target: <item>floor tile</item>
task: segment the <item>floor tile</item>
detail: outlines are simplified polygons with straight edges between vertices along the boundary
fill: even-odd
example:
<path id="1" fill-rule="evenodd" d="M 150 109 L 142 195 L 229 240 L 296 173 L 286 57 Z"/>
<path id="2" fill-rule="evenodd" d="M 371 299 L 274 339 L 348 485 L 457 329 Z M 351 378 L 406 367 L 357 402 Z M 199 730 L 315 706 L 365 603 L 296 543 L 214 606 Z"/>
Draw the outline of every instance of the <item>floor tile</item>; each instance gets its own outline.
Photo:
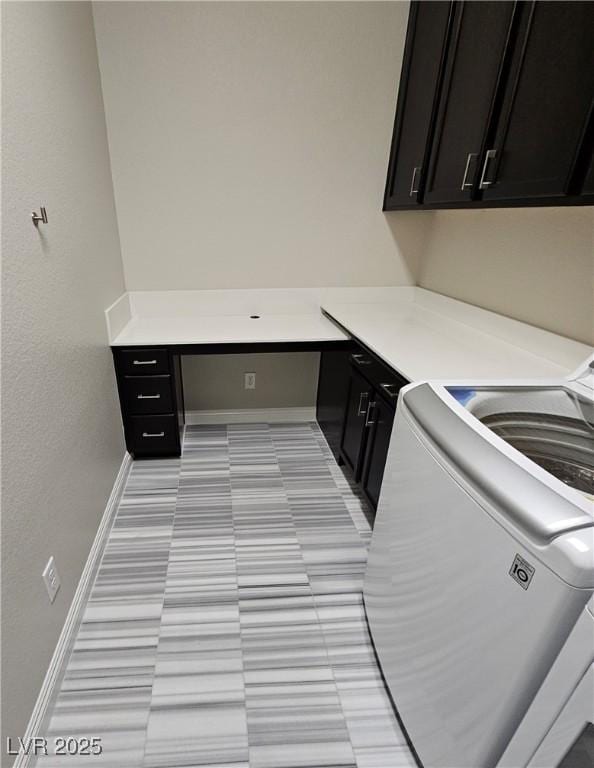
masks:
<path id="1" fill-rule="evenodd" d="M 133 462 L 45 731 L 45 736 L 101 737 L 104 752 L 98 757 L 49 756 L 37 759 L 42 768 L 97 765 L 119 768 L 410 768 L 415 764 L 395 716 L 377 664 L 365 618 L 362 584 L 371 532 L 369 510 L 359 490 L 338 467 L 316 423 L 186 427 L 181 459 Z"/>

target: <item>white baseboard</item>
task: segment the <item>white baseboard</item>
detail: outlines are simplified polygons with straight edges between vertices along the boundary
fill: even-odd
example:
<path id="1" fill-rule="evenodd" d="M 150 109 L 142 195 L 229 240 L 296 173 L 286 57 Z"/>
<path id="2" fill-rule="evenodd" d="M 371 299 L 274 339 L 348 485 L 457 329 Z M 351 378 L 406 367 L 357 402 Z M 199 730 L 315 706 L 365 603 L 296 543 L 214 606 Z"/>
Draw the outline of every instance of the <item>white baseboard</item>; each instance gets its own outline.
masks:
<path id="1" fill-rule="evenodd" d="M 187 410 L 185 414 L 186 425 L 224 424 L 239 423 L 276 423 L 305 422 L 316 421 L 316 409 L 314 405 L 310 407 L 298 407 L 226 410 Z"/>
<path id="2" fill-rule="evenodd" d="M 53 698 L 55 685 L 61 674 L 67 653 L 72 644 L 80 617 L 103 545 L 116 512 L 132 461 L 130 454 L 126 453 L 123 459 L 108 500 L 71 604 L 34 708 L 23 738 L 23 744 L 31 743 L 29 739 L 44 735 L 39 732 L 47 713 L 48 707 Z M 13 764 L 13 768 L 28 768 L 36 758 L 32 753 L 27 755 L 20 751 Z"/>

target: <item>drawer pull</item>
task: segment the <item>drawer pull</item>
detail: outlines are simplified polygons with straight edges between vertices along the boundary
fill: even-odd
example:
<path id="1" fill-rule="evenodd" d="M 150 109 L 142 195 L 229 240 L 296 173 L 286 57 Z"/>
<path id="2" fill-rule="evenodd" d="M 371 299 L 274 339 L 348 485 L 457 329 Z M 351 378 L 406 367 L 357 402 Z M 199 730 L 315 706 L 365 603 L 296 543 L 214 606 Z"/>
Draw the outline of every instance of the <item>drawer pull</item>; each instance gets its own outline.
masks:
<path id="1" fill-rule="evenodd" d="M 374 413 L 376 406 L 376 402 L 371 401 L 368 406 L 366 419 L 365 423 L 365 427 L 373 425 L 377 422 L 374 420 L 372 420 L 372 415 Z"/>
<path id="2" fill-rule="evenodd" d="M 491 149 L 486 152 L 484 162 L 483 168 L 479 185 L 479 189 L 484 189 L 495 184 L 495 180 L 487 180 L 486 177 L 490 161 L 495 159 L 497 155 L 497 150 Z"/>
<path id="3" fill-rule="evenodd" d="M 412 197 L 418 193 L 419 189 L 418 185 L 415 186 L 416 182 L 417 174 L 421 169 L 421 166 L 414 166 L 413 171 L 411 183 L 409 196 Z"/>
<path id="4" fill-rule="evenodd" d="M 365 399 L 367 400 L 369 396 L 368 392 L 364 391 L 360 393 L 360 398 L 358 408 L 358 415 L 365 415 L 367 411 L 366 406 L 366 404 L 364 408 L 363 404 L 363 400 Z"/>
<path id="5" fill-rule="evenodd" d="M 133 363 L 135 365 L 156 365 L 158 360 L 154 359 L 152 360 L 134 360 Z"/>
<path id="6" fill-rule="evenodd" d="M 477 154 L 473 153 L 469 153 L 467 156 L 467 160 L 461 186 L 461 191 L 464 191 L 468 188 L 473 188 L 473 181 L 468 182 L 467 180 L 471 164 L 478 156 Z"/>
<path id="7" fill-rule="evenodd" d="M 138 394 L 136 398 L 140 400 L 147 399 L 160 399 L 161 395 L 159 394 L 148 395 Z"/>
<path id="8" fill-rule="evenodd" d="M 151 433 L 143 432 L 142 435 L 143 438 L 163 438 L 165 435 L 165 433 L 166 432 L 162 431 L 158 433 Z"/>
<path id="9" fill-rule="evenodd" d="M 379 385 L 389 396 L 393 398 L 398 396 L 398 391 L 395 392 L 391 389 L 397 385 L 390 383 L 383 383 Z"/>
<path id="10" fill-rule="evenodd" d="M 371 360 L 367 358 L 366 358 L 361 354 L 353 354 L 352 357 L 355 362 L 360 365 L 367 365 L 371 364 Z"/>

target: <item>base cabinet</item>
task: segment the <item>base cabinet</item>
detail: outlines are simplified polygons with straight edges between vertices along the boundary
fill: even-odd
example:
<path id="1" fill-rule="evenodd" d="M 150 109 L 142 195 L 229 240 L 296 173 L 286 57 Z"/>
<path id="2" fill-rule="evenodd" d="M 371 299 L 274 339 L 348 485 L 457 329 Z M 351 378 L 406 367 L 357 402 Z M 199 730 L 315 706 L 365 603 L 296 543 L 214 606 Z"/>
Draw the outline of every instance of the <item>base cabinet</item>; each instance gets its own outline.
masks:
<path id="1" fill-rule="evenodd" d="M 167 348 L 155 348 L 137 347 L 132 349 L 112 348 L 127 450 L 135 458 L 157 458 L 181 455 L 180 431 L 183 424 L 183 394 L 181 388 L 181 372 L 179 366 L 179 356 L 172 355 Z"/>
<path id="2" fill-rule="evenodd" d="M 350 354 L 349 350 L 328 350 L 320 353 L 320 361 L 317 397 L 316 418 L 329 446 L 338 461 L 340 455 L 340 447 L 343 427 L 343 423 L 349 388 Z"/>
<path id="3" fill-rule="evenodd" d="M 373 389 L 369 382 L 356 370 L 352 370 L 350 378 L 346 411 L 344 417 L 344 424 L 341 445 L 341 453 L 342 457 L 353 473 L 354 477 L 358 481 L 360 477 L 367 430 L 369 425 L 369 411 L 373 393 Z"/>
<path id="4" fill-rule="evenodd" d="M 317 415 L 318 422 L 339 462 L 344 465 L 361 488 L 374 511 L 378 503 L 395 414 L 396 404 L 400 389 L 408 382 L 359 343 L 354 341 L 354 351 L 339 359 L 327 357 L 323 352 L 320 368 Z M 338 429 L 336 419 L 340 412 L 340 424 Z"/>
<path id="5" fill-rule="evenodd" d="M 384 471 L 395 414 L 395 408 L 385 403 L 381 397 L 377 397 L 373 404 L 370 416 L 370 428 L 364 456 L 361 482 L 364 493 L 375 509 L 378 503 Z"/>

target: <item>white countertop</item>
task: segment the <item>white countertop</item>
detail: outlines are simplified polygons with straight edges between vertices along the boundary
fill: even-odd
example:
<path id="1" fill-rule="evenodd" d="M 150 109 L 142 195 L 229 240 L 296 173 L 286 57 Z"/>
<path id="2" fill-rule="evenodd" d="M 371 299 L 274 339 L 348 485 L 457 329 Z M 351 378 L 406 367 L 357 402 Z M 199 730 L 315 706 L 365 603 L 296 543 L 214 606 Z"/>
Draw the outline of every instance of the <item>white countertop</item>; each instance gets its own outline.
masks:
<path id="1" fill-rule="evenodd" d="M 410 381 L 429 379 L 470 380 L 524 378 L 559 378 L 567 376 L 592 352 L 589 346 L 444 296 L 416 287 L 392 287 L 388 288 L 358 288 L 229 290 L 128 292 L 106 311 L 110 345 L 115 346 L 290 342 L 343 340 L 347 337 L 335 324 L 321 314 L 322 308 L 371 350 Z M 260 319 L 250 320 L 251 313 L 260 315 Z"/>
<path id="2" fill-rule="evenodd" d="M 456 380 L 461 379 L 538 378 L 559 378 L 567 375 L 570 369 L 543 358 L 459 322 L 414 306 L 406 308 L 368 305 L 328 304 L 324 309 L 379 357 L 410 381 L 444 379 Z"/>
<path id="3" fill-rule="evenodd" d="M 221 315 L 178 317 L 137 317 L 130 320 L 123 330 L 111 344 L 116 346 L 203 344 L 314 342 L 345 340 L 348 336 L 319 312 L 315 314 L 279 314 L 263 315 L 258 319 L 251 319 L 249 315 Z"/>

